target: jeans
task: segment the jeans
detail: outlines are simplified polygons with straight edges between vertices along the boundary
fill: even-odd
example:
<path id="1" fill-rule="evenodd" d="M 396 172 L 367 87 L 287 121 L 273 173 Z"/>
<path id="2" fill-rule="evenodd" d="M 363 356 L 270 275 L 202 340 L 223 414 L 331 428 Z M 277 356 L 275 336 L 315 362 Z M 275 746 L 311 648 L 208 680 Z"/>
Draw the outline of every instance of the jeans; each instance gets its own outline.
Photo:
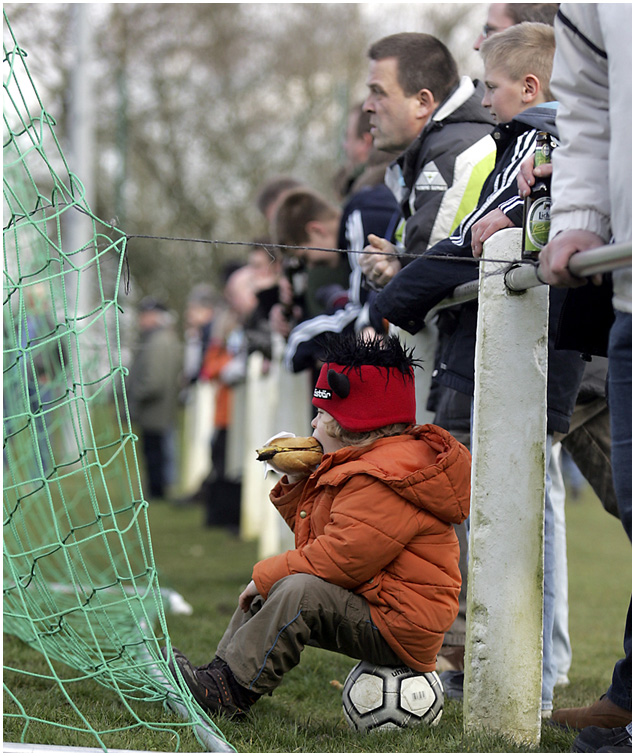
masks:
<path id="1" fill-rule="evenodd" d="M 632 542 L 632 332 L 632 314 L 616 311 L 616 318 L 611 330 L 609 342 L 609 365 L 608 398 L 611 420 L 612 454 L 613 475 L 620 517 L 629 538 Z M 622 708 L 630 710 L 632 703 L 632 670 L 631 665 L 632 639 L 631 606 L 629 605 L 626 621 L 624 637 L 625 658 L 618 661 L 614 668 L 612 680 L 607 695 L 611 701 Z"/>

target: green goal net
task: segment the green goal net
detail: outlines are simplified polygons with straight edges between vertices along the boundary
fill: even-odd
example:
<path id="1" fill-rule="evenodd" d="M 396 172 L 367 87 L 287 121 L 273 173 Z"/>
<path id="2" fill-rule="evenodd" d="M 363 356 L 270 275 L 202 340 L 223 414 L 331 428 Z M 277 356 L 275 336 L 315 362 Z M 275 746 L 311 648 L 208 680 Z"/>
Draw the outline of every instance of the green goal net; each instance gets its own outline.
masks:
<path id="1" fill-rule="evenodd" d="M 108 750 L 114 735 L 143 727 L 164 735 L 162 751 L 181 750 L 184 736 L 203 750 L 228 751 L 233 749 L 190 697 L 176 695 L 159 648 L 169 643 L 165 615 L 174 596 L 160 587 L 152 550 L 148 520 L 126 400 L 120 340 L 120 291 L 125 270 L 126 238 L 123 232 L 97 219 L 88 206 L 80 180 L 69 169 L 48 114 L 29 73 L 26 53 L 18 46 L 6 16 L 4 20 L 3 245 L 4 249 L 3 342 L 4 632 L 16 637 L 27 653 L 4 654 L 4 720 L 6 740 L 42 744 L 53 726 L 66 732 L 62 742 Z M 77 692 L 89 686 L 102 691 L 108 714 L 78 702 Z M 51 722 L 38 704 L 39 695 L 60 699 L 63 716 Z"/>

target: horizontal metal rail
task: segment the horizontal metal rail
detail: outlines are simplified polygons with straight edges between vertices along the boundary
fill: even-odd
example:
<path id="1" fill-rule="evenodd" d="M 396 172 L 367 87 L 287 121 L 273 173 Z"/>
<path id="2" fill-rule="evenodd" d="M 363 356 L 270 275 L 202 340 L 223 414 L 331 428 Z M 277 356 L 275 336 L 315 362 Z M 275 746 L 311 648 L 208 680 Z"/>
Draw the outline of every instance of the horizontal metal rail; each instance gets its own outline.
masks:
<path id="1" fill-rule="evenodd" d="M 608 272 L 632 266 L 632 242 L 616 245 L 608 245 L 589 250 L 579 252 L 572 256 L 568 266 L 571 274 L 579 278 L 586 278 L 596 274 Z M 505 273 L 505 283 L 510 291 L 520 292 L 545 283 L 538 277 L 538 266 L 530 263 L 514 263 Z M 451 295 L 432 308 L 426 316 L 426 320 L 430 320 L 438 311 L 476 299 L 478 295 L 479 281 L 475 280 L 456 287 Z"/>
<path id="2" fill-rule="evenodd" d="M 590 250 L 578 252 L 571 257 L 568 268 L 571 274 L 579 278 L 586 278 L 594 275 L 632 266 L 632 247 L 631 243 L 616 245 L 608 245 Z M 511 267 L 505 274 L 505 285 L 512 291 L 519 292 L 545 283 L 538 278 L 539 270 L 537 266 L 521 265 Z"/>

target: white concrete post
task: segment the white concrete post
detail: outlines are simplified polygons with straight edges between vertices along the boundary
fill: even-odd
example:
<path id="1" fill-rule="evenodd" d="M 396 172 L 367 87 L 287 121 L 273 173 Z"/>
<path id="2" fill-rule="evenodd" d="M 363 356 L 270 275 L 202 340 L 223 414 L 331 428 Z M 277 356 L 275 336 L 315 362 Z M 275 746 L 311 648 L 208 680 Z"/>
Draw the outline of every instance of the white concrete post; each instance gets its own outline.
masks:
<path id="1" fill-rule="evenodd" d="M 283 365 L 283 357 L 285 342 L 281 336 L 272 334 L 272 358 L 269 376 L 269 403 L 271 410 L 271 426 L 267 438 L 284 431 L 291 432 L 297 435 L 310 435 L 312 431 L 310 424 L 310 407 L 311 397 L 309 381 L 307 373 L 293 374 Z M 286 523 L 271 503 L 267 495 L 265 500 L 262 524 L 259 541 L 258 559 L 263 559 L 294 547 L 294 536 Z M 270 471 L 267 476 L 267 492 L 272 489 L 279 477 Z"/>
<path id="2" fill-rule="evenodd" d="M 267 500 L 267 493 L 264 486 L 262 463 L 257 461 L 255 450 L 270 437 L 269 409 L 266 388 L 267 382 L 263 372 L 263 354 L 256 351 L 249 356 L 247 363 L 246 388 L 246 406 L 244 434 L 240 530 L 241 537 L 246 540 L 258 540 L 261 532 L 264 511 Z"/>
<path id="3" fill-rule="evenodd" d="M 430 392 L 438 340 L 438 329 L 435 322 L 429 321 L 424 329 L 413 335 L 404 330 L 400 329 L 399 334 L 400 339 L 407 348 L 414 348 L 414 357 L 421 360 L 421 369 L 415 369 L 416 417 L 416 422 L 420 425 L 434 422 L 434 412 L 427 410 L 427 403 Z"/>
<path id="4" fill-rule="evenodd" d="M 184 413 L 184 428 L 183 432 L 184 448 L 181 476 L 181 493 L 185 495 L 196 493 L 211 469 L 211 442 L 214 431 L 214 409 L 216 398 L 216 386 L 210 381 L 199 380 L 191 386 L 188 390 Z"/>
<path id="5" fill-rule="evenodd" d="M 539 745 L 541 716 L 543 575 L 543 538 L 545 477 L 548 287 L 541 286 L 516 295 L 505 288 L 502 272 L 506 265 L 482 262 L 479 287 L 479 310 L 475 364 L 475 387 L 472 449 L 473 453 L 464 696 L 464 730 L 484 728 L 529 745 Z M 484 257 L 513 260 L 520 257 L 520 230 L 512 229 L 499 232 L 485 245 Z"/>
<path id="6" fill-rule="evenodd" d="M 91 3 L 72 5 L 72 28 L 69 40 L 75 59 L 71 68 L 69 113 L 70 169 L 81 180 L 84 191 L 84 206 L 94 208 L 95 192 L 95 97 L 96 89 L 93 71 L 94 43 L 94 10 Z M 69 301 L 69 310 L 72 317 L 85 316 L 96 306 L 96 276 L 94 260 L 96 249 L 93 239 L 93 224 L 91 218 L 82 212 L 65 213 L 63 219 L 68 229 L 64 242 L 64 251 L 72 256 L 72 264 L 78 272 L 66 275 L 66 290 Z M 91 336 L 81 331 L 80 338 L 86 342 L 88 353 L 92 354 Z"/>

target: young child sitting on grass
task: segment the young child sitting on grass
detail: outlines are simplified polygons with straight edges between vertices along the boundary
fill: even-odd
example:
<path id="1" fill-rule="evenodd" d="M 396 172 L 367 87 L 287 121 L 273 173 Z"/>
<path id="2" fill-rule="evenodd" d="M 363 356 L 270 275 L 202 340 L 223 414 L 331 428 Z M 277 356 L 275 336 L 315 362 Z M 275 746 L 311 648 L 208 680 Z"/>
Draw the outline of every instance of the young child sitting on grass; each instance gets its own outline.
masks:
<path id="1" fill-rule="evenodd" d="M 337 336 L 328 343 L 312 401 L 318 412 L 312 423 L 314 437 L 322 444 L 324 455 L 320 464 L 308 476 L 283 476 L 271 491 L 270 499 L 295 534 L 295 549 L 257 562 L 250 581 L 210 664 L 195 668 L 178 649 L 162 649 L 176 682 L 183 680 L 201 706 L 212 714 L 243 715 L 260 696 L 276 689 L 285 674 L 299 663 L 302 650 L 308 644 L 380 665 L 406 666 L 421 672 L 433 671 L 444 634 L 457 616 L 460 585 L 459 547 L 452 523 L 461 523 L 469 514 L 471 455 L 448 432 L 434 425 L 415 426 L 414 360 L 395 337 L 365 339 L 352 336 Z"/>

